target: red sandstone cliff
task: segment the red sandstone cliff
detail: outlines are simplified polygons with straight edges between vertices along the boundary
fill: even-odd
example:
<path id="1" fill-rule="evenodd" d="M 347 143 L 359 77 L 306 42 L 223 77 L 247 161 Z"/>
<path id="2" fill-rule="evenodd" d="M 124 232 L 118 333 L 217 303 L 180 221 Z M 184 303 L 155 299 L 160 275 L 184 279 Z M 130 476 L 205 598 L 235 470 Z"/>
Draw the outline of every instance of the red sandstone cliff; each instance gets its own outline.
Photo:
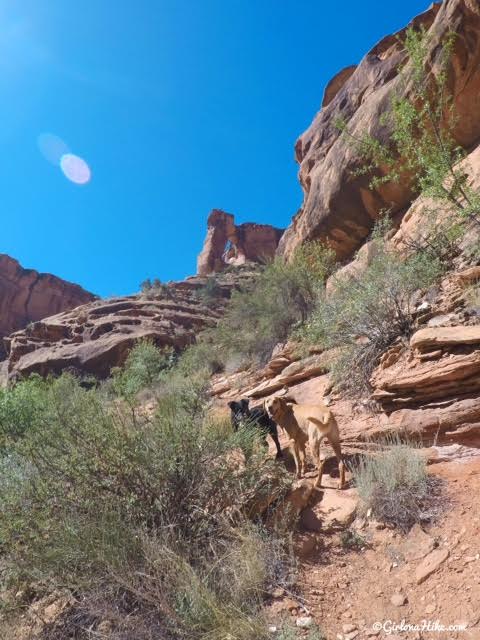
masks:
<path id="1" fill-rule="evenodd" d="M 0 254 L 0 358 L 5 354 L 1 339 L 14 331 L 21 329 L 29 323 L 63 311 L 69 310 L 94 299 L 94 295 L 86 291 L 78 285 L 68 282 L 50 274 L 40 273 L 31 269 L 25 269 L 14 259 L 5 254 Z"/>
<path id="2" fill-rule="evenodd" d="M 362 243 L 368 234 L 378 213 L 383 209 L 390 208 L 393 213 L 404 211 L 414 198 L 408 184 L 384 185 L 380 191 L 370 191 L 368 176 L 354 176 L 354 172 L 363 162 L 357 151 L 339 131 L 335 124 L 338 119 L 346 120 L 352 134 L 358 136 L 367 133 L 385 141 L 390 133 L 381 117 L 389 107 L 393 93 L 408 91 L 408 83 L 403 85 L 399 76 L 399 67 L 405 60 L 405 52 L 401 42 L 402 29 L 398 34 L 387 36 L 368 52 L 358 66 L 347 68 L 335 76 L 326 88 L 322 109 L 315 117 L 310 127 L 298 140 L 295 148 L 297 160 L 300 166 L 299 176 L 304 192 L 303 206 L 281 238 L 278 252 L 289 256 L 295 247 L 310 239 L 328 239 L 341 259 L 349 257 Z M 433 68 L 441 49 L 438 45 L 450 30 L 456 33 L 452 62 L 452 71 L 448 79 L 449 88 L 453 96 L 457 118 L 454 131 L 457 141 L 466 148 L 474 147 L 480 137 L 480 3 L 476 0 L 446 0 L 441 4 L 436 4 L 411 22 L 416 26 L 423 25 L 430 31 L 430 58 Z"/>
<path id="3" fill-rule="evenodd" d="M 235 225 L 234 216 L 219 209 L 213 209 L 207 220 L 207 233 L 202 250 L 198 257 L 197 268 L 198 275 L 206 275 L 222 271 L 229 265 L 239 265 L 249 261 L 254 262 L 261 262 L 274 256 L 284 230 L 272 226 L 252 223 L 244 223 L 240 225 Z"/>

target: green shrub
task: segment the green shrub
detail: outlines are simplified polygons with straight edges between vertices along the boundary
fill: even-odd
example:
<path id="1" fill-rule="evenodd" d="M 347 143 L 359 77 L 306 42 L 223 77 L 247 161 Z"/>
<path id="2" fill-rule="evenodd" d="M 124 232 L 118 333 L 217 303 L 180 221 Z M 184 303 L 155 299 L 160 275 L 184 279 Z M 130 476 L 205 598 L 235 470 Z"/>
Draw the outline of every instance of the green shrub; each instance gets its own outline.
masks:
<path id="1" fill-rule="evenodd" d="M 349 139 L 364 159 L 364 164 L 355 174 L 370 175 L 373 189 L 390 182 L 398 182 L 411 185 L 413 191 L 442 203 L 448 214 L 449 221 L 454 227 L 462 224 L 465 220 L 480 226 L 480 195 L 470 182 L 463 162 L 466 152 L 455 139 L 455 127 L 458 120 L 448 80 L 452 65 L 452 54 L 456 33 L 449 32 L 436 49 L 433 59 L 431 54 L 432 36 L 423 26 L 418 29 L 411 27 L 406 30 L 402 43 L 407 54 L 407 62 L 399 71 L 400 80 L 399 91 L 392 96 L 390 107 L 382 116 L 381 122 L 389 132 L 387 143 L 368 134 L 358 134 L 351 131 L 347 121 L 339 120 L 336 125 Z"/>
<path id="2" fill-rule="evenodd" d="M 158 390 L 158 408 L 153 418 L 142 418 L 141 411 L 132 411 L 121 399 L 106 400 L 102 389 L 85 389 L 69 374 L 42 383 L 37 389 L 40 411 L 20 425 L 14 417 L 4 422 L 3 431 L 8 447 L 0 463 L 0 546 L 2 554 L 2 579 L 5 584 L 34 584 L 37 595 L 64 587 L 75 593 L 78 608 L 95 623 L 111 616 L 114 626 L 111 638 L 145 639 L 170 633 L 172 638 L 237 638 L 241 640 L 260 638 L 266 627 L 259 614 L 266 585 L 287 579 L 289 570 L 288 554 L 274 538 L 249 521 L 260 505 L 281 497 L 289 484 L 284 469 L 265 457 L 258 431 L 245 429 L 233 434 L 228 423 L 219 423 L 208 418 L 204 397 L 205 385 L 200 376 L 184 376 L 174 370 L 165 375 Z M 22 400 L 36 380 L 19 383 L 13 390 L 4 392 Z M 283 558 L 280 563 L 271 562 L 273 550 Z"/>
<path id="3" fill-rule="evenodd" d="M 154 277 L 153 281 L 148 278 L 140 284 L 140 290 L 142 294 L 149 299 L 159 296 L 170 297 L 170 290 L 167 284 L 162 283 L 160 279 Z"/>
<path id="4" fill-rule="evenodd" d="M 413 327 L 414 293 L 427 288 L 439 277 L 443 270 L 441 263 L 427 253 L 418 253 L 404 259 L 388 249 L 384 240 L 375 236 L 374 258 L 361 274 L 348 277 L 337 277 L 332 284 L 332 289 L 327 296 L 325 291 L 320 292 L 315 310 L 298 334 L 307 342 L 320 345 L 325 349 L 336 348 L 332 360 L 332 371 L 334 379 L 341 389 L 354 395 L 361 395 L 369 390 L 369 379 L 382 353 L 399 337 L 409 337 Z"/>
<path id="5" fill-rule="evenodd" d="M 371 510 L 372 514 L 377 520 L 394 525 L 403 531 L 407 531 L 416 523 L 421 523 L 431 519 L 435 511 L 435 483 L 427 476 L 426 462 L 417 449 L 410 443 L 403 442 L 397 438 L 384 442 L 385 450 L 380 453 L 362 458 L 353 469 L 354 479 L 366 510 Z"/>
<path id="6" fill-rule="evenodd" d="M 141 389 L 150 388 L 156 383 L 160 381 L 162 375 L 172 367 L 175 361 L 175 353 L 171 347 L 158 348 L 151 340 L 142 340 L 131 349 L 123 368 L 118 368 L 113 371 L 113 386 L 116 392 L 125 398 L 134 399 Z"/>
<path id="7" fill-rule="evenodd" d="M 222 296 L 222 289 L 215 275 L 208 277 L 205 285 L 196 292 L 196 296 L 199 300 L 205 304 L 208 304 L 216 300 Z"/>
<path id="8" fill-rule="evenodd" d="M 312 243 L 298 249 L 289 263 L 279 257 L 269 263 L 252 283 L 239 291 L 234 292 L 224 317 L 220 322 L 215 333 L 215 341 L 220 346 L 224 359 L 238 354 L 262 361 L 267 358 L 276 344 L 287 339 L 294 327 L 304 322 L 315 305 L 317 292 L 333 269 L 334 263 L 333 252 L 318 243 Z"/>
<path id="9" fill-rule="evenodd" d="M 215 338 L 216 334 L 214 329 L 213 331 L 204 331 L 198 338 L 198 342 L 186 348 L 180 356 L 178 363 L 178 370 L 185 375 L 191 375 L 203 371 L 205 375 L 209 375 L 219 373 L 224 370 L 224 357 L 221 346 L 217 343 Z"/>
<path id="10" fill-rule="evenodd" d="M 11 388 L 0 388 L 0 456 L 13 443 L 23 436 L 31 427 L 41 421 L 48 407 L 47 392 L 50 383 L 33 374 L 29 379 Z"/>

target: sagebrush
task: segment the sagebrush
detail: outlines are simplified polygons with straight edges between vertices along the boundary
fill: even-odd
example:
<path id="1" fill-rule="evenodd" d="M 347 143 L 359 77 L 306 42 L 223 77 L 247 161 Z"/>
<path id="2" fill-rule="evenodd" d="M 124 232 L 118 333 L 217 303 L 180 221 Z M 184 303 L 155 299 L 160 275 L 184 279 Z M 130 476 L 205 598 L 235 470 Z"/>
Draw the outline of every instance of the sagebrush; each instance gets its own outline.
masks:
<path id="1" fill-rule="evenodd" d="M 424 523 L 432 520 L 438 508 L 437 499 L 438 489 L 437 484 L 427 473 L 426 461 L 414 443 L 396 437 L 388 439 L 382 444 L 384 450 L 362 458 L 353 468 L 354 479 L 366 511 L 370 511 L 377 520 L 396 526 L 403 531 L 407 531 L 416 523 Z"/>
<path id="2" fill-rule="evenodd" d="M 70 374 L 47 380 L 35 377 L 3 392 L 0 401 L 0 430 L 2 445 L 0 464 L 0 542 L 2 553 L 1 579 L 4 589 L 16 591 L 22 585 L 34 585 L 34 596 L 67 589 L 76 603 L 59 621 L 44 630 L 45 638 L 57 638 L 61 626 L 66 636 L 80 620 L 87 620 L 92 634 L 103 619 L 112 621 L 108 638 L 138 640 L 157 638 L 201 638 L 247 640 L 266 637 L 267 628 L 260 611 L 267 586 L 290 583 L 292 567 L 288 543 L 253 521 L 271 503 L 281 499 L 290 484 L 284 469 L 266 458 L 260 435 L 250 428 L 233 433 L 228 423 L 210 418 L 206 401 L 206 377 L 200 372 L 187 378 L 173 366 L 163 368 L 166 356 L 145 342 L 134 351 L 114 382 L 87 390 Z M 143 384 L 151 386 L 158 401 L 153 414 L 131 399 Z M 12 600 L 13 607 L 26 604 Z"/>

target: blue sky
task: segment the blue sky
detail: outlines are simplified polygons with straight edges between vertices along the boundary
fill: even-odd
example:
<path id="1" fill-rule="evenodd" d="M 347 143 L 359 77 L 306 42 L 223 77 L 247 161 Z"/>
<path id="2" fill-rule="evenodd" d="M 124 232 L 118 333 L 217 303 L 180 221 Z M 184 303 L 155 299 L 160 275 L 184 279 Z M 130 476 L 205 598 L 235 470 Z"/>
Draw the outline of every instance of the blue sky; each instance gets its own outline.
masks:
<path id="1" fill-rule="evenodd" d="M 163 282 L 193 274 L 206 229 L 206 218 L 211 208 L 222 208 L 236 215 L 237 222 L 256 221 L 286 227 L 303 200 L 293 157 L 293 144 L 318 110 L 326 83 L 340 68 L 356 62 L 383 36 L 404 26 L 413 16 L 427 8 L 428 1 L 381 2 L 374 0 L 331 2 L 300 0 L 51 0 L 0 0 L 0 213 L 2 220 L 0 251 L 19 259 L 24 266 L 50 272 L 78 283 L 101 295 L 133 293 L 145 277 L 159 277 Z M 86 160 L 91 170 L 91 181 L 82 185 L 73 183 L 39 151 L 38 139 L 44 133 L 61 137 L 71 152 Z"/>

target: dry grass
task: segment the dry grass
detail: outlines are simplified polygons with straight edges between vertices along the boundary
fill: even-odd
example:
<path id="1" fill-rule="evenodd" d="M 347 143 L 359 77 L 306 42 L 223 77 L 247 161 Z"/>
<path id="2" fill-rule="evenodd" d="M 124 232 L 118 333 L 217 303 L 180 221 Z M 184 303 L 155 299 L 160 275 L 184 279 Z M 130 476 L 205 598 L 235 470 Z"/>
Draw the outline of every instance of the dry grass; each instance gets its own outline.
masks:
<path id="1" fill-rule="evenodd" d="M 366 511 L 371 510 L 372 515 L 378 520 L 395 526 L 406 533 L 415 523 L 424 523 L 433 519 L 438 512 L 440 487 L 438 481 L 427 474 L 426 463 L 423 457 L 412 443 L 403 442 L 398 438 L 392 438 L 384 443 L 385 447 L 384 451 L 376 455 L 363 457 L 353 469 L 354 478 Z"/>

